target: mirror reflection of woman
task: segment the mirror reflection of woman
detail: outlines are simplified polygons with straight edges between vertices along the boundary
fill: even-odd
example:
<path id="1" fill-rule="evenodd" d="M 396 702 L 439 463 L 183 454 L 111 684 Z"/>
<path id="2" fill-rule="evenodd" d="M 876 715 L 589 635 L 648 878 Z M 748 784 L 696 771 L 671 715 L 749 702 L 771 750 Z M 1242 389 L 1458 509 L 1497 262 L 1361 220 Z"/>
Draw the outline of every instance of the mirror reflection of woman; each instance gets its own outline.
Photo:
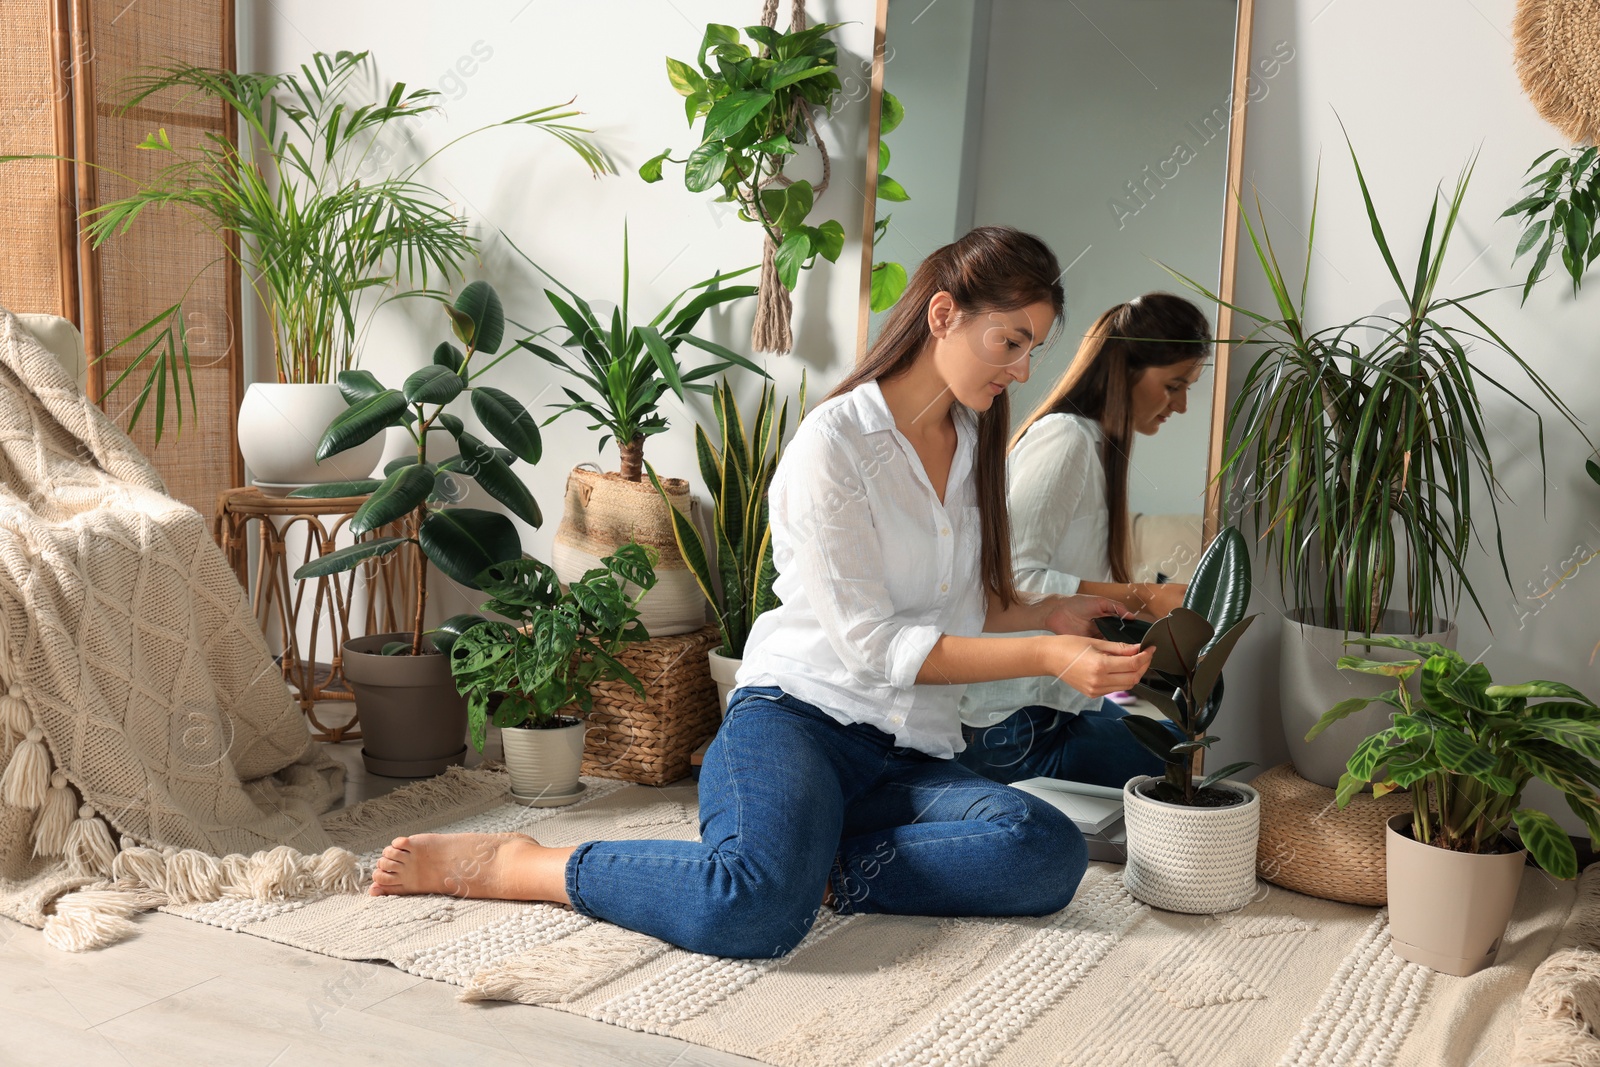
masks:
<path id="1" fill-rule="evenodd" d="M 1211 331 L 1202 310 L 1179 296 L 1155 291 L 1113 307 L 1095 319 L 1061 381 L 1013 434 L 1008 463 L 1008 493 L 1017 587 L 1030 592 L 1061 595 L 1088 594 L 1110 598 L 1146 619 L 1161 617 L 1182 603 L 1184 585 L 1132 582 L 1133 517 L 1127 502 L 1134 435 L 1154 436 L 1171 419 L 1187 411 L 1187 393 L 1200 374 L 1210 349 Z M 1039 677 L 969 686 L 961 705 L 967 747 L 958 759 L 982 775 L 1008 783 L 1040 775 L 1119 788 L 1133 775 L 1161 773 L 1163 765 L 1137 743 L 1118 719 L 1125 713 L 1116 703 L 1079 691 L 1061 677 Z"/>
<path id="2" fill-rule="evenodd" d="M 930 254 L 920 265 L 867 357 L 802 421 L 780 462 L 768 497 L 779 605 L 755 621 L 722 727 L 705 755 L 699 786 L 699 840 L 601 840 L 550 848 L 523 834 L 419 834 L 396 839 L 375 866 L 372 894 L 431 893 L 551 901 L 701 953 L 740 957 L 779 957 L 800 942 L 825 904 L 839 911 L 960 916 L 1049 914 L 1067 906 L 1087 866 L 1086 844 L 1071 820 L 1043 800 L 976 774 L 951 758 L 963 745 L 957 704 L 966 683 L 1048 675 L 1100 695 L 1125 688 L 1147 671 L 1152 652 L 1098 638 L 1091 619 L 1128 610 L 1103 597 L 1017 594 L 1004 490 L 1009 384 L 1028 377 L 1031 354 L 1051 334 L 1064 306 L 1059 263 L 1042 241 L 1012 229 L 986 226 Z"/>

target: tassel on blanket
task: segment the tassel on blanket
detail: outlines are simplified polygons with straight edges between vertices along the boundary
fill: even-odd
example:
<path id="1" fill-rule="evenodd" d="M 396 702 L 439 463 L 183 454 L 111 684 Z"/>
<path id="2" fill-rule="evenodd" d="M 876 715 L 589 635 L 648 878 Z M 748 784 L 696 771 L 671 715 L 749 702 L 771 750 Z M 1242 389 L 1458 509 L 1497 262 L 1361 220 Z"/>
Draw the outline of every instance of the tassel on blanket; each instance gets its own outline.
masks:
<path id="1" fill-rule="evenodd" d="M 85 803 L 78 810 L 78 817 L 69 830 L 65 851 L 70 872 L 77 875 L 91 874 L 103 877 L 111 872 L 118 852 L 104 821 L 96 817 L 95 808 Z"/>
<path id="2" fill-rule="evenodd" d="M 26 735 L 33 725 L 31 715 L 22 697 L 20 687 L 14 684 L 8 687 L 6 693 L 0 697 L 0 742 L 8 750 Z"/>
<path id="3" fill-rule="evenodd" d="M 52 769 L 50 757 L 44 743 L 42 730 L 35 726 L 28 729 L 22 742 L 17 746 L 0 778 L 0 795 L 6 804 L 35 811 L 44 803 L 50 786 Z"/>
<path id="4" fill-rule="evenodd" d="M 64 773 L 56 770 L 51 776 L 48 794 L 34 822 L 32 832 L 34 856 L 55 856 L 64 854 L 73 822 L 77 804 L 73 789 Z"/>

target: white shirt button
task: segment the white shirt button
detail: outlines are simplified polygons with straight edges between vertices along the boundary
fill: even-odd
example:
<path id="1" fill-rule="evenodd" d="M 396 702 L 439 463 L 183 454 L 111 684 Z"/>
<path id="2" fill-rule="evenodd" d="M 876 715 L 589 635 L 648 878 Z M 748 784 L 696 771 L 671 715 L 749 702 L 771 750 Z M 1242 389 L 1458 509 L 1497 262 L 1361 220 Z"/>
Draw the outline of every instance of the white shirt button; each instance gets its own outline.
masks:
<path id="1" fill-rule="evenodd" d="M 905 721 L 905 717 L 902 715 L 895 715 L 890 718 L 890 723 L 897 727 L 903 725 Z"/>
<path id="2" fill-rule="evenodd" d="M 950 527 L 946 527 L 941 530 L 941 536 L 950 536 L 951 532 Z"/>
<path id="3" fill-rule="evenodd" d="M 941 592 L 947 592 L 949 588 L 948 583 L 942 583 L 940 587 Z"/>

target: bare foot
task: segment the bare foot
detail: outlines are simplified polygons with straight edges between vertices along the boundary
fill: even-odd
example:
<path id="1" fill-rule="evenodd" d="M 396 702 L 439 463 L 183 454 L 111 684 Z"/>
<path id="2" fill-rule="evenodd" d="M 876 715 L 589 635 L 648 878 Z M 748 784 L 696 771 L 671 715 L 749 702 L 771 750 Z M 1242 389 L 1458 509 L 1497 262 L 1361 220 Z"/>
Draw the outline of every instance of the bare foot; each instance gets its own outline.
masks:
<path id="1" fill-rule="evenodd" d="M 565 864 L 573 848 L 546 848 L 527 835 L 515 833 L 493 834 L 419 834 L 395 839 L 376 864 L 369 895 L 442 894 L 465 898 L 568 902 L 565 887 Z"/>

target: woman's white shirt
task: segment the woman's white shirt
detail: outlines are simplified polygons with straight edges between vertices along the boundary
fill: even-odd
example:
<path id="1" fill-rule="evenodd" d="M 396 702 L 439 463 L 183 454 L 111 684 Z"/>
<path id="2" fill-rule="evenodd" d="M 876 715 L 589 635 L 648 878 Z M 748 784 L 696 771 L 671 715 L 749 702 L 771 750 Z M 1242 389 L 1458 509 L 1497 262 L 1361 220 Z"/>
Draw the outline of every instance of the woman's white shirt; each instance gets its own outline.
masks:
<path id="1" fill-rule="evenodd" d="M 965 685 L 917 685 L 914 678 L 940 635 L 975 636 L 982 632 L 987 603 L 981 584 L 981 532 L 974 470 L 977 440 L 977 414 L 960 403 L 952 405 L 958 442 L 942 505 L 911 443 L 899 430 L 876 382 L 870 382 L 821 404 L 805 417 L 783 455 L 769 492 L 769 512 L 779 606 L 762 614 L 753 625 L 736 679 L 737 686 L 775 685 L 846 724 L 866 723 L 894 736 L 897 744 L 943 758 L 962 750 L 958 705 Z"/>
<path id="2" fill-rule="evenodd" d="M 1107 554 L 1109 523 L 1102 455 L 1104 433 L 1096 421 L 1072 414 L 1049 414 L 1035 421 L 1008 456 L 1007 475 L 1014 573 L 1017 588 L 1026 592 L 1074 595 L 1081 581 L 1107 582 L 1112 579 Z M 973 684 L 968 686 L 960 704 L 961 721 L 976 727 L 1000 722 L 1022 707 L 1043 706 L 1075 712 L 1099 703 L 1052 676 Z"/>

